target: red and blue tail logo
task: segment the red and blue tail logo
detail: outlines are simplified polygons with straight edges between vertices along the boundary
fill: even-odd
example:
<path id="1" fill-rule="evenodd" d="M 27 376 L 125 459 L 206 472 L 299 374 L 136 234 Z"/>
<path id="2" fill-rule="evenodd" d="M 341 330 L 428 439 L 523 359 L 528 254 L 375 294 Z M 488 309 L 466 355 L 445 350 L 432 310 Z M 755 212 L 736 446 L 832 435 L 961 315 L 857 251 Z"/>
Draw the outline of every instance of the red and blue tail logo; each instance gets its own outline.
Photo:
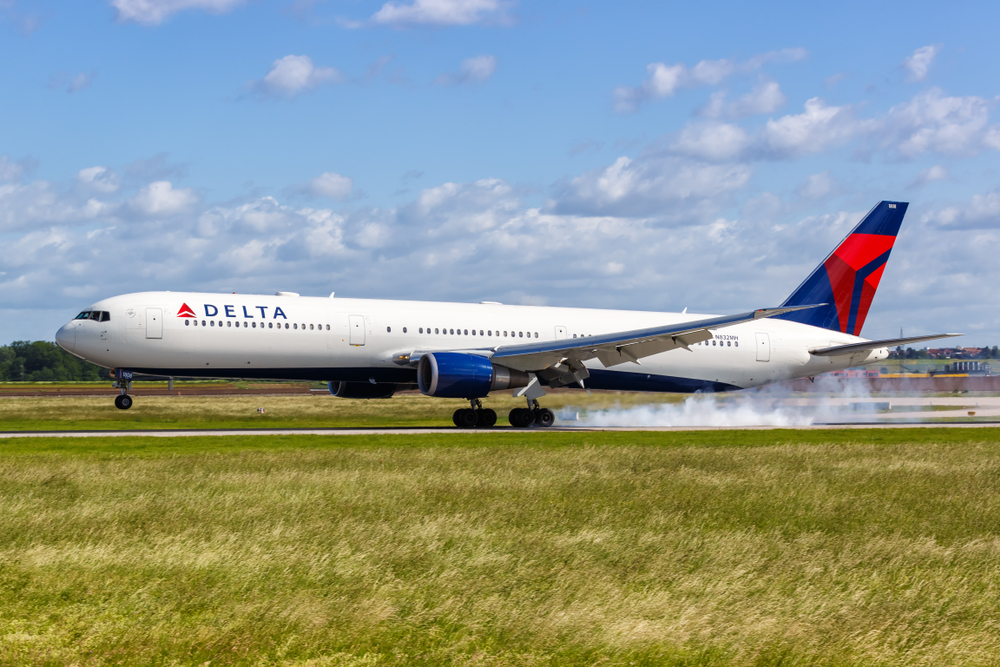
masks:
<path id="1" fill-rule="evenodd" d="M 834 251 L 810 275 L 781 306 L 795 306 L 825 303 L 827 306 L 784 314 L 780 318 L 859 336 L 868 313 L 907 208 L 908 203 L 883 201 L 876 205 Z"/>

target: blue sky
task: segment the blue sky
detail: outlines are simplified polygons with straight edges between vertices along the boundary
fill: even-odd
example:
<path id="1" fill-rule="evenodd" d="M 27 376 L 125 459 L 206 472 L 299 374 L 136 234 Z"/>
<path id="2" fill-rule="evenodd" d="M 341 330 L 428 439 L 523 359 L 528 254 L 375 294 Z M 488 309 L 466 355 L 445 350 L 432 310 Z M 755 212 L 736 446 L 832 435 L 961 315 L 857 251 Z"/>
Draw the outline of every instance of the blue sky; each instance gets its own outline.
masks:
<path id="1" fill-rule="evenodd" d="M 995 262 L 1000 221 L 1000 124 L 995 6 L 955 3 L 946 13 L 930 3 L 839 3 L 821 9 L 801 3 L 522 3 L 496 0 L 401 0 L 387 3 L 292 0 L 0 0 L 0 86 L 0 340 L 51 339 L 58 326 L 94 299 L 144 289 L 301 293 L 675 310 L 721 313 L 778 304 L 880 198 L 912 204 L 863 333 L 873 337 L 964 329 L 967 344 L 999 344 Z"/>

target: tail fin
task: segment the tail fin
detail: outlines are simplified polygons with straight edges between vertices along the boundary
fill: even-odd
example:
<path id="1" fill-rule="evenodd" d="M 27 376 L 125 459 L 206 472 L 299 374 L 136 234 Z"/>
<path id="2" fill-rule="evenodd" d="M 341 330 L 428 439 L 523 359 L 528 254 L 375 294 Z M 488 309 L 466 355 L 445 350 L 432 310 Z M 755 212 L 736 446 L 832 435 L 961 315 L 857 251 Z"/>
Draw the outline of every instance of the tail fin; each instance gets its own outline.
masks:
<path id="1" fill-rule="evenodd" d="M 882 201 L 874 207 L 838 246 L 780 306 L 784 307 L 826 303 L 821 307 L 788 313 L 777 317 L 784 319 L 859 336 L 867 315 L 908 205 L 907 203 Z"/>

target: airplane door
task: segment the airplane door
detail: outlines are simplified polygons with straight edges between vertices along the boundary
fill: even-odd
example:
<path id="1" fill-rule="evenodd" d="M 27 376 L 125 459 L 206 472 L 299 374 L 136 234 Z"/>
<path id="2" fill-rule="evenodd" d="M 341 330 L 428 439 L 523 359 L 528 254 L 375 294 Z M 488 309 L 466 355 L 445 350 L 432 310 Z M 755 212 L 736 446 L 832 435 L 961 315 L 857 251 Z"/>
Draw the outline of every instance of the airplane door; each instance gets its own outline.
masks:
<path id="1" fill-rule="evenodd" d="M 555 340 L 567 339 L 567 328 L 564 326 L 555 326 Z"/>
<path id="2" fill-rule="evenodd" d="M 769 337 L 767 333 L 758 332 L 755 334 L 756 340 L 756 360 L 759 362 L 768 362 L 770 358 L 770 348 Z"/>
<path id="3" fill-rule="evenodd" d="M 162 339 L 162 309 L 158 308 L 145 308 L 146 320 L 146 333 L 145 337 L 148 339 Z"/>
<path id="4" fill-rule="evenodd" d="M 349 335 L 350 345 L 355 346 L 364 346 L 366 337 L 365 330 L 365 320 L 363 315 L 349 315 Z"/>

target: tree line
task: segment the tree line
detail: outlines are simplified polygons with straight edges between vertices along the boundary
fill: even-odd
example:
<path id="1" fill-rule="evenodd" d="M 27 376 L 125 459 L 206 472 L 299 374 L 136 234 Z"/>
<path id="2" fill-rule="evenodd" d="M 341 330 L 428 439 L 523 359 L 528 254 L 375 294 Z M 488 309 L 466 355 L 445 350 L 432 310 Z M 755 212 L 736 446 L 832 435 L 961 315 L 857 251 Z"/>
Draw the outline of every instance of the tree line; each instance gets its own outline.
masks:
<path id="1" fill-rule="evenodd" d="M 0 346 L 0 381 L 73 381 L 108 380 L 108 370 L 71 355 L 54 343 L 45 341 L 16 341 L 8 345 Z"/>

